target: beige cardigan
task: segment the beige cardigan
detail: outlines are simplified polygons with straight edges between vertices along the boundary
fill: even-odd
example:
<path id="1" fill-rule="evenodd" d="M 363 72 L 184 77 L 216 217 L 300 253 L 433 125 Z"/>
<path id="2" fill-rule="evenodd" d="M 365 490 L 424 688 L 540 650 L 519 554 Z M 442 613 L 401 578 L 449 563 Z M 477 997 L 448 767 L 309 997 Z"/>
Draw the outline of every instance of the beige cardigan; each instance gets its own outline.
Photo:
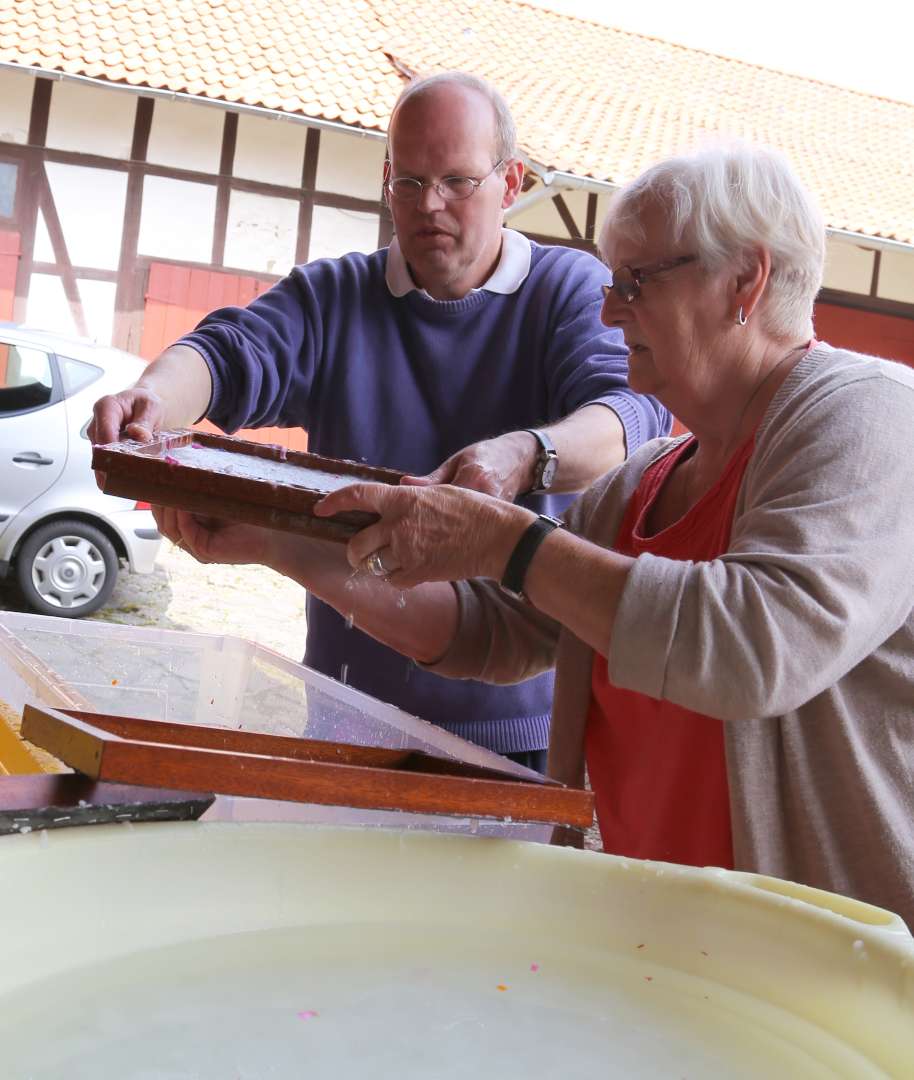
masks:
<path id="1" fill-rule="evenodd" d="M 723 720 L 736 866 L 843 893 L 896 911 L 914 928 L 914 370 L 819 344 L 792 371 L 767 409 L 738 495 L 729 552 L 715 561 L 694 563 L 641 555 L 631 569 L 607 650 L 610 677 L 616 685 L 668 700 Z M 583 782 L 583 737 L 590 698 L 593 651 L 570 633 L 529 606 L 511 600 L 493 582 L 475 581 L 458 585 L 460 628 L 448 654 L 432 669 L 446 675 L 510 683 L 557 666 L 549 772 L 567 783 Z M 571 529 L 607 547 L 614 541 L 625 506 L 647 465 L 677 442 L 666 438 L 647 444 L 578 500 L 566 515 Z"/>

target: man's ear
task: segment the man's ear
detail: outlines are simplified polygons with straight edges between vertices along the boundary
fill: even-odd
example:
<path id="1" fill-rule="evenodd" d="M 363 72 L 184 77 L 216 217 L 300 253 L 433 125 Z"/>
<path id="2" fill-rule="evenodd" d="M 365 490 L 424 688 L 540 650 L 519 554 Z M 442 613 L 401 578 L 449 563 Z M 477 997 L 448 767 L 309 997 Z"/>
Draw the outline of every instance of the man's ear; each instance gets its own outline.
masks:
<path id="1" fill-rule="evenodd" d="M 759 247 L 744 254 L 742 266 L 733 280 L 733 294 L 731 302 L 733 320 L 737 321 L 740 310 L 747 321 L 761 300 L 771 274 L 771 256 L 767 248 Z"/>
<path id="2" fill-rule="evenodd" d="M 389 199 L 388 195 L 387 184 L 391 174 L 391 163 L 389 157 L 385 157 L 383 168 L 382 189 L 382 200 L 385 205 L 389 206 Z"/>
<path id="3" fill-rule="evenodd" d="M 518 159 L 513 159 L 506 165 L 504 174 L 505 186 L 505 191 L 502 203 L 502 209 L 506 209 L 513 205 L 521 194 L 524 171 L 523 162 Z"/>

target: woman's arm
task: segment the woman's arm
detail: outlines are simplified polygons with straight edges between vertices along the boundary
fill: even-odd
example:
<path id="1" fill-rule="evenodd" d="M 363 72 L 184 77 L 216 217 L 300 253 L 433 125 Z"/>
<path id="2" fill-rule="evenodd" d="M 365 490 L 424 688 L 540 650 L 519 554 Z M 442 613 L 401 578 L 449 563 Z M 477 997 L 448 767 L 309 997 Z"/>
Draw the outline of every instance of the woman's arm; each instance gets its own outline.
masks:
<path id="1" fill-rule="evenodd" d="M 343 544 L 311 539 L 258 527 L 200 518 L 189 512 L 155 506 L 154 513 L 161 532 L 201 562 L 254 563 L 267 566 L 296 581 L 335 608 L 366 633 L 421 663 L 433 663 L 446 653 L 457 631 L 458 601 L 451 585 L 439 582 L 411 589 L 406 593 L 363 570 L 350 568 Z"/>
<path id="2" fill-rule="evenodd" d="M 536 515 L 528 509 L 474 492 L 445 485 L 427 488 L 362 484 L 345 488 L 326 497 L 315 509 L 321 515 L 356 509 L 379 513 L 381 520 L 357 534 L 348 546 L 349 564 L 357 568 L 374 552 L 380 552 L 385 565 L 391 569 L 390 581 L 394 586 L 411 587 L 422 582 L 460 581 L 478 578 L 500 580 L 513 550 Z M 539 546 L 530 564 L 524 584 L 524 593 L 536 608 L 606 655 L 616 611 L 633 560 L 561 530 L 555 530 Z"/>

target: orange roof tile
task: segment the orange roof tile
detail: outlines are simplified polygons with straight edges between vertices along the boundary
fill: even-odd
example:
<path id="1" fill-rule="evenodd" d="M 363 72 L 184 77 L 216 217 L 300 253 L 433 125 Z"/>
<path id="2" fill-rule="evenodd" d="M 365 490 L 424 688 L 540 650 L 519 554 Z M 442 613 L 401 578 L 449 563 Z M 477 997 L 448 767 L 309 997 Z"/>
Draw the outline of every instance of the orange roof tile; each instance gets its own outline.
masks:
<path id="1" fill-rule="evenodd" d="M 514 109 L 522 150 L 543 167 L 613 183 L 625 182 L 655 160 L 714 136 L 735 135 L 776 145 L 787 153 L 821 201 L 830 227 L 914 244 L 914 107 L 603 26 L 511 0 L 329 0 L 319 4 L 281 0 L 256 5 L 245 0 L 176 0 L 164 6 L 157 0 L 20 0 L 0 10 L 0 61 L 265 108 L 382 131 L 403 81 L 402 70 L 424 73 L 457 67 L 485 76 L 501 88 Z"/>

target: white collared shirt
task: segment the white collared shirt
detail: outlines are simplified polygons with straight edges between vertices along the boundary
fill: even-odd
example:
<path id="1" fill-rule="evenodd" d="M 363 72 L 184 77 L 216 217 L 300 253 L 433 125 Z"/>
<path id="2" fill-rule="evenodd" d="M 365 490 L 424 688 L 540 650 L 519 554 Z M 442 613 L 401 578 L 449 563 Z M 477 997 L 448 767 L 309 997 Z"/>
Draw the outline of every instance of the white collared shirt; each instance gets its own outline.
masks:
<path id="1" fill-rule="evenodd" d="M 477 289 L 472 289 L 471 293 L 482 290 L 506 295 L 516 292 L 529 274 L 531 261 L 531 248 L 529 240 L 516 230 L 502 228 L 502 242 L 500 259 L 492 275 Z M 389 244 L 385 275 L 387 286 L 392 295 L 399 298 L 414 290 L 419 291 L 431 299 L 430 295 L 413 281 L 396 236 L 394 236 Z"/>

